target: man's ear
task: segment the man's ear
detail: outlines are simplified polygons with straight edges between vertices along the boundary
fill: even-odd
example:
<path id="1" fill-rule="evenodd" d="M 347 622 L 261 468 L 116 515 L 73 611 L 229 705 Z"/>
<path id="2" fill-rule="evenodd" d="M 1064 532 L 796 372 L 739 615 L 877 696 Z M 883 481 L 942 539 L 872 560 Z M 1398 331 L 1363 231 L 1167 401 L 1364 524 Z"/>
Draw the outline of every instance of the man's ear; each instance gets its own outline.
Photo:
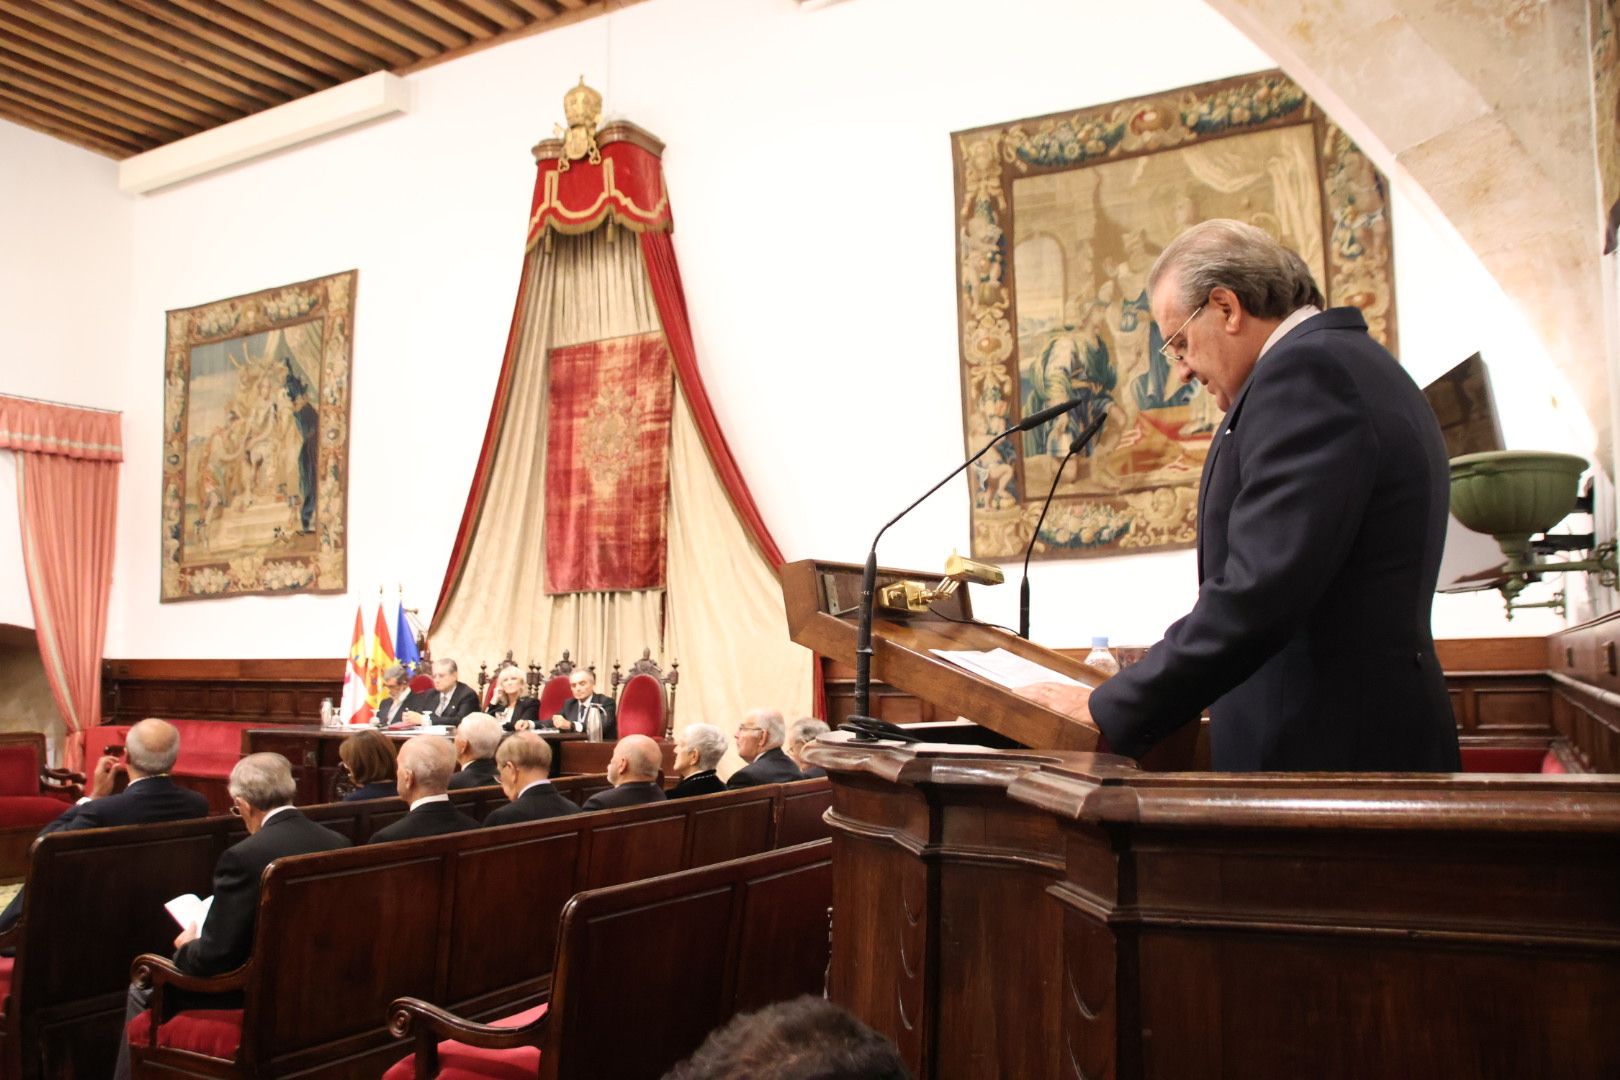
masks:
<path id="1" fill-rule="evenodd" d="M 1208 303 L 1217 309 L 1222 331 L 1228 334 L 1236 334 L 1241 332 L 1245 325 L 1247 316 L 1235 293 L 1225 286 L 1218 286 L 1211 291 Z"/>

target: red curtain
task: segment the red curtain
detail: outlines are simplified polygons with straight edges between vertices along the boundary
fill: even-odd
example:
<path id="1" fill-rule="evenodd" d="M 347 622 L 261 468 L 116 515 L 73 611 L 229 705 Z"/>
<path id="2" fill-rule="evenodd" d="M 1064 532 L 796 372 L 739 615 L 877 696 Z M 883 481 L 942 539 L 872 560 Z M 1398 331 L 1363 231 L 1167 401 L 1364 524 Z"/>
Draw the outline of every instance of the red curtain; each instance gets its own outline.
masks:
<path id="1" fill-rule="evenodd" d="M 100 724 L 101 668 L 114 556 L 118 470 L 122 458 L 119 414 L 0 396 L 0 448 L 15 451 L 23 557 L 40 652 L 53 697 L 69 732 L 64 761 L 70 769 L 83 766 L 84 732 Z"/>

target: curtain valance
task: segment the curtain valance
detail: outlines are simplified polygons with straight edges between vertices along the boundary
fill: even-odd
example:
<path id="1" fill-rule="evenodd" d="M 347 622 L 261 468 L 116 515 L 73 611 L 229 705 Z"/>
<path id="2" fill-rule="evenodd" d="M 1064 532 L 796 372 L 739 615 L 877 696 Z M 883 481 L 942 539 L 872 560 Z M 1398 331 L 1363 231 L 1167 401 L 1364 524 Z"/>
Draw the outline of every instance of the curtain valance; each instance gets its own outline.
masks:
<path id="1" fill-rule="evenodd" d="M 532 248 L 549 229 L 573 235 L 592 231 L 609 221 L 638 232 L 670 230 L 672 221 L 660 163 L 663 144 L 633 124 L 622 122 L 609 125 L 599 133 L 601 162 L 569 161 L 562 153 L 562 141 L 549 139 L 534 148 L 538 169 L 526 245 Z"/>
<path id="2" fill-rule="evenodd" d="M 0 449 L 81 459 L 120 462 L 123 458 L 121 440 L 121 413 L 90 409 L 4 395 L 0 395 Z"/>

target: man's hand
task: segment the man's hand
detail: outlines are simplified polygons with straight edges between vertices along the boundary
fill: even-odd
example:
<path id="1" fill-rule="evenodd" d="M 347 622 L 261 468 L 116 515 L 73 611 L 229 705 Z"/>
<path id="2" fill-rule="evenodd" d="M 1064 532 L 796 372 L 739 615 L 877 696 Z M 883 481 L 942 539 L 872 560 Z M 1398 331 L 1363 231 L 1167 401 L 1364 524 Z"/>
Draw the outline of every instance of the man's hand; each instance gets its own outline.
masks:
<path id="1" fill-rule="evenodd" d="M 513 726 L 515 731 L 522 732 L 532 730 L 535 726 L 533 722 L 525 719 L 515 721 Z"/>
<path id="2" fill-rule="evenodd" d="M 559 714 L 552 718 L 552 726 L 558 730 L 572 730 L 572 724 Z"/>
<path id="3" fill-rule="evenodd" d="M 174 939 L 173 947 L 177 950 L 199 937 L 199 927 L 194 923 L 189 925 Z"/>
<path id="4" fill-rule="evenodd" d="M 93 772 L 89 797 L 93 799 L 104 797 L 112 793 L 117 774 L 123 764 L 116 758 L 104 755 L 98 761 Z"/>
<path id="5" fill-rule="evenodd" d="M 426 721 L 424 715 L 418 711 L 406 710 L 402 715 L 402 722 L 409 725 L 424 725 Z"/>
<path id="6" fill-rule="evenodd" d="M 1089 711 L 1089 698 L 1092 692 L 1091 688 L 1081 685 L 1072 685 L 1057 683 L 1038 683 L 1019 688 L 1016 692 L 1019 696 L 1057 712 L 1070 716 L 1088 724 L 1093 724 Z"/>

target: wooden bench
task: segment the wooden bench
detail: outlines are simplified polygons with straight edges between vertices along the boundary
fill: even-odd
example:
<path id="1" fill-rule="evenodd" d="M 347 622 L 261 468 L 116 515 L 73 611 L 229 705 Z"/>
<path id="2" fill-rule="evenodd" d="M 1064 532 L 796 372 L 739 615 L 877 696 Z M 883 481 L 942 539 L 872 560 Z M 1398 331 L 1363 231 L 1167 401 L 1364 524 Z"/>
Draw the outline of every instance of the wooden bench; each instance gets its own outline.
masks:
<path id="1" fill-rule="evenodd" d="M 474 1018 L 500 1016 L 537 1005 L 549 993 L 551 957 L 564 904 L 577 892 L 768 851 L 775 846 L 783 786 L 766 787 L 281 860 L 265 871 L 253 954 L 241 970 L 215 978 L 195 979 L 179 974 L 163 955 L 141 956 L 133 967 L 135 979 L 153 984 L 155 1007 L 168 986 L 202 992 L 243 991 L 243 1008 L 205 1017 L 181 1012 L 132 1048 L 139 1076 L 373 1076 L 399 1053 L 386 1028 L 387 1008 L 396 997 L 422 997 Z M 234 1053 L 218 1050 L 220 1024 L 236 1025 Z M 196 1052 L 204 1025 L 214 1053 Z"/>
<path id="2" fill-rule="evenodd" d="M 413 1039 L 414 1052 L 385 1073 L 385 1080 L 433 1080 L 443 1068 L 467 1075 L 654 1080 L 694 1050 L 711 1030 L 739 1013 L 822 989 L 829 957 L 828 914 L 831 901 L 831 840 L 823 840 L 705 867 L 578 894 L 567 903 L 554 959 L 555 978 L 549 1003 L 489 1025 L 473 1023 L 419 999 L 403 998 L 392 1005 L 390 1026 L 398 1037 Z"/>

